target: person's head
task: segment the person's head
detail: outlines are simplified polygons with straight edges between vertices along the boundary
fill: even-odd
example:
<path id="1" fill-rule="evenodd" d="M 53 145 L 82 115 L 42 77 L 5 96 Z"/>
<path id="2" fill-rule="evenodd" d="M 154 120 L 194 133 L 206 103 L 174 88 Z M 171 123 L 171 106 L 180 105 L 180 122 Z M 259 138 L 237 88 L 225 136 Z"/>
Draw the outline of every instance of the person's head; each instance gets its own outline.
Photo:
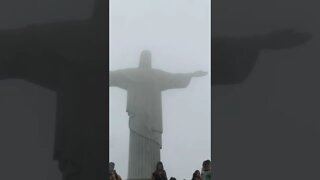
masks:
<path id="1" fill-rule="evenodd" d="M 200 177 L 201 175 L 199 170 L 196 170 L 193 174 L 193 178 Z"/>
<path id="2" fill-rule="evenodd" d="M 211 168 L 211 161 L 209 160 L 205 160 L 207 161 L 204 161 L 202 167 L 204 172 L 205 171 L 209 171 Z"/>
<path id="3" fill-rule="evenodd" d="M 163 163 L 160 161 L 159 161 L 156 166 L 156 170 L 158 171 L 159 170 L 164 170 Z"/>
<path id="4" fill-rule="evenodd" d="M 176 178 L 172 177 L 168 180 L 176 180 Z"/>
<path id="5" fill-rule="evenodd" d="M 151 68 L 152 66 L 151 60 L 152 56 L 150 51 L 148 50 L 143 50 L 140 55 L 140 61 L 139 68 Z"/>
<path id="6" fill-rule="evenodd" d="M 195 173 L 196 176 L 200 177 L 201 175 L 199 170 L 196 170 Z"/>
<path id="7" fill-rule="evenodd" d="M 109 171 L 113 171 L 115 167 L 115 163 L 111 162 L 109 164 Z"/>

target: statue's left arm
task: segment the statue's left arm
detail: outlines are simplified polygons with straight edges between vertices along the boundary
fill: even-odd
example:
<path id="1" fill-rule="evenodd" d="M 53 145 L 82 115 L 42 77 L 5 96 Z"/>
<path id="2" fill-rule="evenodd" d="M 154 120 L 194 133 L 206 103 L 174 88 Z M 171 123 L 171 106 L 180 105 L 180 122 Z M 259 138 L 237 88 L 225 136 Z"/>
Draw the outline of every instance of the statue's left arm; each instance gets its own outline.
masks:
<path id="1" fill-rule="evenodd" d="M 201 77 L 207 75 L 207 72 L 201 71 L 195 71 L 197 72 L 189 73 L 175 73 L 161 72 L 159 76 L 159 82 L 161 90 L 175 89 L 180 88 L 186 88 L 189 84 L 192 78 L 197 77 Z"/>

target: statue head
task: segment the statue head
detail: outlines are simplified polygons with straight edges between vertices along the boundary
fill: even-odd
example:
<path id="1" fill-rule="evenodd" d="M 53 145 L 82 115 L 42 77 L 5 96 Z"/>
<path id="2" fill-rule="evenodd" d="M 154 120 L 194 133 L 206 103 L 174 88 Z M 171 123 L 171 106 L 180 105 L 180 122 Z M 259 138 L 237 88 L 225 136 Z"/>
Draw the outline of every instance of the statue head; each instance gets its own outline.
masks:
<path id="1" fill-rule="evenodd" d="M 139 68 L 150 68 L 152 67 L 151 58 L 152 56 L 150 51 L 148 50 L 143 50 L 140 55 L 140 61 Z"/>

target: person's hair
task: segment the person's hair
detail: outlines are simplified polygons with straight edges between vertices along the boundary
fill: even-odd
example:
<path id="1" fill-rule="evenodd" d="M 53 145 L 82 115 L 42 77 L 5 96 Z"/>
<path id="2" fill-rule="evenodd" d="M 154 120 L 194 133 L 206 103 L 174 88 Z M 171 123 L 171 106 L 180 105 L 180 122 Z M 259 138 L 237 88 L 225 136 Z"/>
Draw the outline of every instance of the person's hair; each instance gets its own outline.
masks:
<path id="1" fill-rule="evenodd" d="M 156 166 L 156 171 L 159 170 L 159 167 L 161 164 L 162 168 L 161 170 L 164 170 L 163 163 L 160 161 L 159 161 Z"/>
<path id="2" fill-rule="evenodd" d="M 115 163 L 111 162 L 110 161 L 108 168 L 109 171 L 114 170 L 115 166 Z"/>
<path id="3" fill-rule="evenodd" d="M 199 173 L 200 175 L 200 171 L 198 170 L 197 170 L 193 173 L 193 178 L 196 178 Z"/>
<path id="4" fill-rule="evenodd" d="M 207 161 L 204 161 L 202 165 L 203 167 L 210 166 L 211 162 L 210 160 L 205 160 Z"/>
<path id="5" fill-rule="evenodd" d="M 176 178 L 172 177 L 168 180 L 176 180 Z"/>

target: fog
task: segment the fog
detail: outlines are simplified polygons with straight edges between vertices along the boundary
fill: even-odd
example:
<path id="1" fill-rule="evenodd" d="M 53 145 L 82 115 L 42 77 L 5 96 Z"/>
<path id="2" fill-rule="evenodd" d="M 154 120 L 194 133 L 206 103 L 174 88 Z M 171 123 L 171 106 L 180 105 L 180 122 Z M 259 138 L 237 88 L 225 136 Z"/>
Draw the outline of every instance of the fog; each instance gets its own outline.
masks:
<path id="1" fill-rule="evenodd" d="M 168 177 L 175 177 L 179 179 L 191 179 L 193 172 L 197 169 L 201 169 L 202 162 L 211 157 L 211 137 L 210 108 L 211 104 L 210 77 L 210 0 L 159 0 L 155 1 L 141 0 L 111 0 L 110 5 L 110 33 L 109 37 L 110 53 L 110 70 L 129 68 L 134 68 L 138 66 L 140 53 L 143 49 L 149 49 L 152 53 L 152 67 L 174 73 L 190 73 L 199 70 L 209 72 L 207 76 L 193 79 L 187 88 L 170 90 L 162 92 L 163 133 L 162 137 L 163 145 L 161 152 L 161 160 L 167 173 Z M 128 170 L 129 136 L 128 117 L 126 110 L 126 91 L 112 86 L 110 90 L 109 109 L 110 113 L 109 124 L 110 132 L 109 141 L 110 149 L 109 160 L 115 162 L 117 171 L 125 180 Z"/>

